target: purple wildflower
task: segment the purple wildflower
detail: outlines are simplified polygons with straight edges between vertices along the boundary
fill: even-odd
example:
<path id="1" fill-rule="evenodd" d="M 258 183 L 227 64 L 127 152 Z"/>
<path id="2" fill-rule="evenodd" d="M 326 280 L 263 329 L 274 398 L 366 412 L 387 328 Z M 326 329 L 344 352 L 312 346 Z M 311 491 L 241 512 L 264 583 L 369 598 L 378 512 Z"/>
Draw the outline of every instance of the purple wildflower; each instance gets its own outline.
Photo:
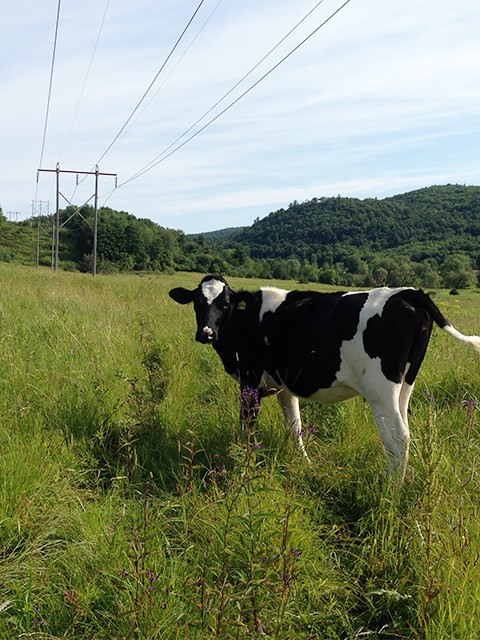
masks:
<path id="1" fill-rule="evenodd" d="M 292 575 L 285 572 L 282 577 L 283 582 L 286 588 L 290 588 L 292 585 L 293 580 L 293 576 Z"/>
<path id="2" fill-rule="evenodd" d="M 36 604 L 35 611 L 35 616 L 33 622 L 33 627 L 36 628 L 41 627 L 45 627 L 46 625 L 45 621 L 42 619 L 40 611 L 40 606 Z"/>
<path id="3" fill-rule="evenodd" d="M 154 571 L 150 570 L 149 570 L 147 571 L 146 572 L 146 576 L 148 580 L 149 584 L 148 588 L 146 589 L 152 594 L 154 582 L 155 583 L 160 578 L 160 574 L 156 575 Z"/>
<path id="4" fill-rule="evenodd" d="M 249 387 L 244 387 L 241 392 L 240 399 L 241 415 L 243 419 L 251 419 L 255 418 L 260 408 L 260 395 L 258 389 L 253 388 Z"/>
<path id="5" fill-rule="evenodd" d="M 314 435 L 318 430 L 316 426 L 312 424 L 306 427 L 302 427 L 299 433 L 299 436 L 303 438 L 304 437 L 310 437 Z"/>

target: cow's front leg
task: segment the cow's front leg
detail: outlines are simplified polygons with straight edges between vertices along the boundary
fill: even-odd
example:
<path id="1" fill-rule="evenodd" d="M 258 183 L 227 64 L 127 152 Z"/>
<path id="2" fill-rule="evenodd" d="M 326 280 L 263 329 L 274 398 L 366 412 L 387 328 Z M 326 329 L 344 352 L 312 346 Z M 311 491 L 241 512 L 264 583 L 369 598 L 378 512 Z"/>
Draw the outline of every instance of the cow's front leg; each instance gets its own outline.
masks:
<path id="1" fill-rule="evenodd" d="M 285 426 L 290 428 L 293 437 L 298 447 L 309 463 L 310 461 L 303 442 L 301 417 L 299 407 L 299 402 L 298 397 L 286 390 L 282 390 L 277 394 L 277 398 L 283 413 Z"/>

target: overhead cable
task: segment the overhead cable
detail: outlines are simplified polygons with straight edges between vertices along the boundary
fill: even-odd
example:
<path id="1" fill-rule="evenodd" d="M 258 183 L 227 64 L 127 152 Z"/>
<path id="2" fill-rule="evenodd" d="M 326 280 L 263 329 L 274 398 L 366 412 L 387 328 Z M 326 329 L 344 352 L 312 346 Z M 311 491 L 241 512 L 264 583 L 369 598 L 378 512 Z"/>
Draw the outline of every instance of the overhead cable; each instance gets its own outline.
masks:
<path id="1" fill-rule="evenodd" d="M 148 107 L 152 101 L 171 76 L 185 56 L 194 44 L 195 42 L 223 1 L 224 0 L 219 0 L 209 15 L 205 20 L 190 43 L 183 52 L 182 54 L 163 81 L 159 86 L 151 98 L 149 102 L 145 105 L 143 110 L 139 113 L 132 125 L 140 118 L 142 114 Z M 324 0 L 319 0 L 322 2 Z M 171 145 L 175 144 L 176 140 L 173 144 Z"/>
<path id="2" fill-rule="evenodd" d="M 199 4 L 168 55 L 148 87 L 139 101 L 129 116 L 126 121 L 107 148 L 95 164 L 98 165 L 105 157 L 119 138 L 136 112 L 137 111 L 166 65 L 184 36 L 197 14 L 205 0 L 200 0 Z"/>
<path id="3" fill-rule="evenodd" d="M 83 83 L 77 103 L 72 119 L 66 139 L 60 157 L 62 157 L 69 140 L 78 111 L 83 97 L 94 59 L 99 41 L 106 17 L 110 2 L 110 0 L 107 0 L 103 15 L 93 49 L 92 53 Z"/>
<path id="4" fill-rule="evenodd" d="M 133 180 L 137 175 L 141 175 L 146 172 L 155 165 L 156 161 L 169 151 L 173 146 L 183 138 L 203 120 L 240 85 L 281 45 L 311 14 L 322 4 L 324 0 L 319 0 L 315 6 L 272 48 L 262 57 L 260 61 L 253 66 L 245 75 L 210 108 L 187 129 L 149 163 L 129 180 Z"/>
<path id="5" fill-rule="evenodd" d="M 59 23 L 61 0 L 58 0 L 55 31 L 50 75 L 49 86 L 46 110 L 44 125 L 43 137 L 40 157 L 39 168 L 43 167 L 42 166 L 45 146 L 49 115 L 51 97 L 53 82 L 57 43 Z"/>
<path id="6" fill-rule="evenodd" d="M 212 124 L 249 93 L 291 56 L 311 38 L 348 4 L 351 0 L 347 0 L 337 9 L 286 55 L 247 89 L 221 111 L 194 133 L 167 153 L 166 151 L 172 147 L 175 142 L 142 169 L 126 180 L 118 185 L 118 188 L 138 178 L 160 164 L 176 152 L 201 133 Z M 196 122 L 198 123 L 204 118 L 206 114 Z M 180 140 L 186 133 L 186 132 L 176 140 Z M 190 131 L 195 125 L 186 131 Z M 214 107 L 207 112 L 211 112 Z"/>

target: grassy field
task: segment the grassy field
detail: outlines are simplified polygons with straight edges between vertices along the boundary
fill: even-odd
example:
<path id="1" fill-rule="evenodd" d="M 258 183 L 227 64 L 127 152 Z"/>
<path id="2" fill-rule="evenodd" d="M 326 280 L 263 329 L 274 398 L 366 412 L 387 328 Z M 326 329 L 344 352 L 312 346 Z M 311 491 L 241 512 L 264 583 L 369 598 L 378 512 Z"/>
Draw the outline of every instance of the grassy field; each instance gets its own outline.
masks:
<path id="1" fill-rule="evenodd" d="M 238 421 L 238 386 L 225 374 L 213 348 L 195 343 L 193 309 L 174 304 L 166 294 L 172 286 L 198 284 L 196 275 L 99 277 L 0 264 L 0 638 L 75 639 L 315 639 L 325 640 L 384 639 L 470 640 L 480 637 L 480 523 L 479 512 L 480 478 L 480 357 L 436 329 L 411 402 L 412 451 L 405 487 L 396 492 L 383 477 L 384 458 L 371 414 L 361 399 L 327 408 L 303 404 L 304 424 L 313 427 L 306 441 L 312 465 L 300 458 L 283 430 L 276 401 L 265 399 L 258 424 L 240 432 Z M 438 291 L 434 300 L 462 333 L 480 333 L 480 292 L 472 290 L 454 298 Z M 254 288 L 259 283 L 231 279 L 234 287 Z"/>

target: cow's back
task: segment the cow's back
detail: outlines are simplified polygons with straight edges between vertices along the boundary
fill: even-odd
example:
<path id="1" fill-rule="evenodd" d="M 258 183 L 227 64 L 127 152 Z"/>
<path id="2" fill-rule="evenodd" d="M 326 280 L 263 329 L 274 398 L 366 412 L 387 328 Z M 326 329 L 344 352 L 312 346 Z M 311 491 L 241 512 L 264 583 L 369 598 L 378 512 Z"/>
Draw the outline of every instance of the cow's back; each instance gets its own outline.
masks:
<path id="1" fill-rule="evenodd" d="M 272 312 L 265 314 L 262 323 L 265 342 L 268 346 L 269 358 L 268 368 L 271 375 L 293 392 L 302 397 L 311 397 L 323 389 L 329 389 L 336 384 L 347 384 L 350 380 L 358 381 L 360 373 L 374 361 L 379 369 L 392 370 L 391 360 L 396 364 L 395 376 L 399 365 L 404 366 L 400 350 L 406 351 L 406 346 L 401 344 L 402 332 L 398 330 L 406 324 L 409 306 L 402 298 L 402 289 L 379 288 L 370 291 L 346 293 L 289 292 L 282 303 Z M 357 383 L 357 393 L 361 392 Z"/>

